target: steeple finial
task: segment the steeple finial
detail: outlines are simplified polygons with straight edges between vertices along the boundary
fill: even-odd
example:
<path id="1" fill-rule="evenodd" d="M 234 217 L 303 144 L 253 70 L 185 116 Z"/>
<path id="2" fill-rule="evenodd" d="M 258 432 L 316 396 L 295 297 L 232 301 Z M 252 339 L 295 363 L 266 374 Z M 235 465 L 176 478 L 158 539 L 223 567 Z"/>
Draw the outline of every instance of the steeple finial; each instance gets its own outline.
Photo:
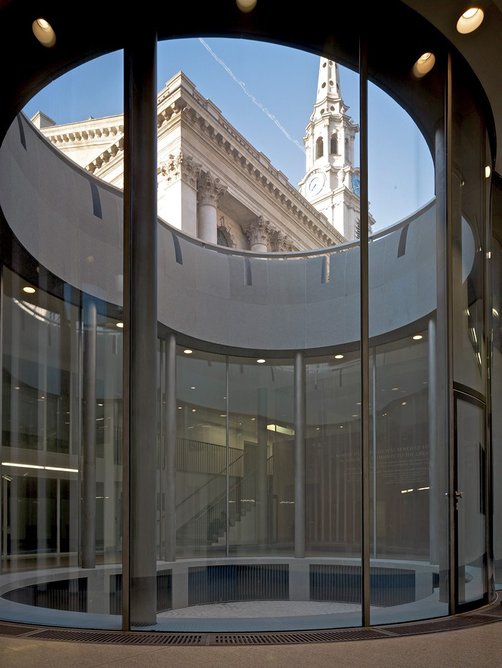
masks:
<path id="1" fill-rule="evenodd" d="M 319 67 L 318 83 L 316 103 L 320 103 L 326 100 L 341 100 L 341 94 L 339 80 L 338 64 L 332 60 L 327 58 L 321 57 Z"/>

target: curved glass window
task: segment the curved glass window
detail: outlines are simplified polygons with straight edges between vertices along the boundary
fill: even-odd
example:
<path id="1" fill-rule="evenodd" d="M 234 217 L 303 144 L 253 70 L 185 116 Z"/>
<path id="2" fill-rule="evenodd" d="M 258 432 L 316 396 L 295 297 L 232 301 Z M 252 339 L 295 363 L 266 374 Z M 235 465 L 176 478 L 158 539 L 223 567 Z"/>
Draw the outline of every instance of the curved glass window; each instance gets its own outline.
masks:
<path id="1" fill-rule="evenodd" d="M 157 46 L 157 91 L 147 87 L 154 71 L 153 42 L 149 70 L 133 50 L 108 54 L 68 73 L 37 94 L 14 120 L 0 148 L 0 201 L 3 227 L 1 300 L 2 389 L 0 618 L 42 623 L 49 607 L 53 624 L 107 628 L 258 631 L 362 626 L 445 615 L 488 600 L 490 576 L 487 509 L 490 454 L 487 297 L 485 263 L 488 234 L 485 166 L 489 161 L 484 117 L 463 82 L 463 71 L 452 69 L 459 93 L 448 90 L 446 54 L 436 53 L 436 66 L 421 78 L 383 70 L 377 45 L 347 34 L 320 55 L 263 42 L 212 38 L 166 40 Z"/>

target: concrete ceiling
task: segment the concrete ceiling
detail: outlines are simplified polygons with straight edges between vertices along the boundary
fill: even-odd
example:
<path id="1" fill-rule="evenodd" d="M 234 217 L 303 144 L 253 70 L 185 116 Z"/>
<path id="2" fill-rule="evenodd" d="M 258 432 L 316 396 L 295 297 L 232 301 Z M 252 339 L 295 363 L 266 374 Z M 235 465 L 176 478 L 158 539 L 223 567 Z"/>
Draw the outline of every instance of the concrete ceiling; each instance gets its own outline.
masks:
<path id="1" fill-rule="evenodd" d="M 490 102 L 494 115 L 497 138 L 502 138 L 502 0 L 483 0 L 474 2 L 470 5 L 481 6 L 485 13 L 485 20 L 478 30 L 468 35 L 461 35 L 456 30 L 456 23 L 459 16 L 469 5 L 463 0 L 403 0 L 403 3 L 416 11 L 432 24 L 453 44 L 469 63 L 482 85 Z M 496 161 L 496 171 L 502 175 L 502 151 L 499 150 Z"/>

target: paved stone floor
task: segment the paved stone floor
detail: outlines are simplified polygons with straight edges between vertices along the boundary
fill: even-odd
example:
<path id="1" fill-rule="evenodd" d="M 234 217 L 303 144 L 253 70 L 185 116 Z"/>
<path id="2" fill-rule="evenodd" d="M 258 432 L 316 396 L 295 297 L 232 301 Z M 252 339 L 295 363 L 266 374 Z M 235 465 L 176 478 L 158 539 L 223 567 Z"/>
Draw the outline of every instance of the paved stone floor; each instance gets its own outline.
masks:
<path id="1" fill-rule="evenodd" d="M 276 668 L 309 668 L 313 667 L 368 668 L 502 668 L 502 621 L 483 626 L 461 630 L 408 637 L 396 637 L 373 640 L 315 644 L 275 646 L 175 647 L 108 645 L 62 642 L 12 637 L 0 637 L 0 667 L 5 668 L 195 668 L 200 666 L 206 668 L 236 667 L 241 668 L 258 668 L 269 666 Z"/>

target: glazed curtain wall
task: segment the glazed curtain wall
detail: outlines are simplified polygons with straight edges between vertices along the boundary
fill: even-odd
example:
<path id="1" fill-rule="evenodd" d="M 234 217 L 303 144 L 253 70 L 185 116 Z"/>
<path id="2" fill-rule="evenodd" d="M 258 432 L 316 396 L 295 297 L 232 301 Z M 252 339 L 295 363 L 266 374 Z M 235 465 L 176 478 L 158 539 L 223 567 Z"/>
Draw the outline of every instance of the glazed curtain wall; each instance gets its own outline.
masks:
<path id="1" fill-rule="evenodd" d="M 445 81 L 462 81 L 462 72 L 440 61 L 430 86 L 426 79 L 409 83 L 419 101 L 418 117 L 427 105 L 435 131 L 426 135 L 435 161 L 435 236 L 422 235 L 413 217 L 395 233 L 372 234 L 370 208 L 372 188 L 387 188 L 390 205 L 400 188 L 378 182 L 378 143 L 373 143 L 377 92 L 368 88 L 366 55 L 363 49 L 360 76 L 361 113 L 353 112 L 360 125 L 360 240 L 351 248 L 359 257 L 359 297 L 350 313 L 361 327 L 361 339 L 320 351 L 234 353 L 191 341 L 186 333 L 174 333 L 158 323 L 151 281 L 132 238 L 125 234 L 127 268 L 115 276 L 118 293 L 124 288 L 124 307 L 100 300 L 99 268 L 86 274 L 78 289 L 59 280 L 21 250 L 4 259 L 2 278 L 2 440 L 1 461 L 2 609 L 8 618 L 43 622 L 45 608 L 64 611 L 56 622 L 80 626 L 83 613 L 94 627 L 170 629 L 175 610 L 217 601 L 276 600 L 333 603 L 318 626 L 346 626 L 439 616 L 487 599 L 491 574 L 487 520 L 490 452 L 487 373 L 488 303 L 486 296 L 487 215 L 485 166 L 489 159 L 482 114 L 474 103 Z M 397 331 L 376 331 L 375 295 L 383 274 L 397 276 L 414 239 L 419 239 L 430 257 L 430 271 L 421 285 L 400 283 L 387 307 L 410 313 L 409 325 Z M 151 175 L 144 181 L 130 160 L 125 186 L 126 198 L 141 193 L 152 211 L 155 180 Z M 137 53 L 128 54 L 129 76 L 149 85 L 155 58 L 145 63 Z M 414 298 L 432 289 L 437 297 L 437 310 L 418 320 L 412 318 Z M 138 203 L 127 231 L 140 230 L 141 207 Z M 103 231 L 94 199 L 96 241 Z M 87 273 L 95 258 L 89 252 L 84 259 Z M 132 138 L 141 136 L 141 124 L 131 127 Z"/>

